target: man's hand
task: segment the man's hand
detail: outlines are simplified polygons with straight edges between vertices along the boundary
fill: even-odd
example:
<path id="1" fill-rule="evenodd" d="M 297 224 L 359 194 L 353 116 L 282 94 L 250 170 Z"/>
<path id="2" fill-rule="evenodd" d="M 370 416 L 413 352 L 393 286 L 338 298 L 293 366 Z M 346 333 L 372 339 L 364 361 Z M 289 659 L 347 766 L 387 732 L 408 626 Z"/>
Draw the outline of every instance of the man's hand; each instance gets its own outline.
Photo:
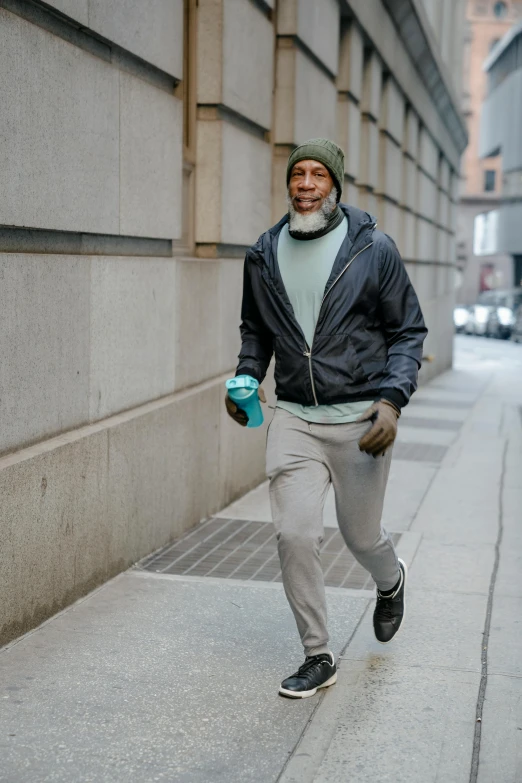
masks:
<path id="1" fill-rule="evenodd" d="M 228 415 L 235 421 L 242 426 L 246 426 L 248 422 L 248 415 L 232 401 L 227 394 L 225 398 L 225 404 Z M 258 395 L 259 399 L 262 403 L 266 403 L 266 397 L 263 389 L 259 386 L 258 391 Z"/>
<path id="2" fill-rule="evenodd" d="M 400 411 L 390 402 L 386 400 L 380 400 L 369 408 L 362 416 L 357 419 L 357 423 L 369 420 L 373 420 L 373 425 L 369 432 L 363 436 L 359 442 L 359 449 L 375 457 L 383 455 L 389 446 L 394 442 L 397 432 L 397 421 L 400 415 Z"/>

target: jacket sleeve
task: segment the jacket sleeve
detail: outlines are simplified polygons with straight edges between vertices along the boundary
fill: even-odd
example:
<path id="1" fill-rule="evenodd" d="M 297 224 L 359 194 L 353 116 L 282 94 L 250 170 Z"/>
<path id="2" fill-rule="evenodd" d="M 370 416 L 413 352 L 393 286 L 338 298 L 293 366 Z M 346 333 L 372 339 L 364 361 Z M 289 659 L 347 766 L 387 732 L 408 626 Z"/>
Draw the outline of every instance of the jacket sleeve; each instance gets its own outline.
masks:
<path id="1" fill-rule="evenodd" d="M 264 324 L 253 291 L 248 256 L 244 262 L 243 293 L 241 315 L 242 322 L 240 327 L 241 339 L 241 347 L 239 355 L 239 363 L 236 370 L 236 375 L 245 374 L 252 376 L 261 384 L 265 376 L 273 354 L 273 344 L 272 335 Z"/>
<path id="2" fill-rule="evenodd" d="M 423 344 L 427 331 L 417 296 L 411 283 L 395 243 L 388 236 L 382 246 L 380 262 L 380 308 L 383 330 L 387 345 L 388 355 L 383 377 L 380 384 L 381 398 L 388 400 L 400 408 L 406 405 L 417 386 L 418 371 L 421 365 Z"/>

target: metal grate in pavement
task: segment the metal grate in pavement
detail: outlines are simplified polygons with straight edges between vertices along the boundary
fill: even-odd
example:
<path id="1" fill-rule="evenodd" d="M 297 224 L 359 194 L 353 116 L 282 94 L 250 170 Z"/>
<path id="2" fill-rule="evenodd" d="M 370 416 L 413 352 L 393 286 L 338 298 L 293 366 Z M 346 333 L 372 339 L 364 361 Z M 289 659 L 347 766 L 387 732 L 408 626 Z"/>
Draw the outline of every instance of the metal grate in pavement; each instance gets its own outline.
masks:
<path id="1" fill-rule="evenodd" d="M 447 451 L 447 447 L 435 444 L 415 443 L 409 443 L 400 441 L 396 441 L 393 450 L 393 460 L 416 461 L 420 461 L 436 463 L 440 463 L 444 457 Z"/>
<path id="2" fill-rule="evenodd" d="M 462 422 L 453 420 L 416 417 L 408 416 L 402 416 L 399 424 L 400 428 L 407 427 L 413 427 L 439 430 L 458 431 L 462 426 Z"/>
<path id="3" fill-rule="evenodd" d="M 281 574 L 273 524 L 267 523 L 214 517 L 199 526 L 191 533 L 141 562 L 139 567 L 150 572 L 194 576 L 229 578 L 269 582 L 281 582 Z M 347 548 L 338 529 L 326 527 L 324 540 L 321 549 L 321 558 L 325 575 L 325 584 L 329 586 L 360 589 L 373 589 L 374 584 L 372 578 L 356 561 Z M 391 533 L 391 538 L 396 545 L 401 537 L 401 533 Z"/>
<path id="4" fill-rule="evenodd" d="M 439 408 L 468 409 L 472 408 L 476 404 L 472 401 L 466 400 L 442 400 L 435 398 L 416 397 L 414 396 L 410 402 L 410 405 L 415 406 L 429 406 Z"/>

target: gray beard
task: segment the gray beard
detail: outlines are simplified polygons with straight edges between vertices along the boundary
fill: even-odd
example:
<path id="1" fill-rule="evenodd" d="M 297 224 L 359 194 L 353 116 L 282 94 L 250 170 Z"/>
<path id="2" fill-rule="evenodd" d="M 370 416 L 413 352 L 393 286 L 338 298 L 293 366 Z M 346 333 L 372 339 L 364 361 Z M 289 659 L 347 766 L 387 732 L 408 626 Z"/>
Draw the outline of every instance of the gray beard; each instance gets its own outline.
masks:
<path id="1" fill-rule="evenodd" d="M 337 190 L 335 185 L 324 200 L 320 209 L 312 213 L 301 213 L 297 212 L 288 193 L 287 194 L 287 201 L 289 220 L 289 231 L 296 232 L 304 234 L 313 233 L 323 230 L 328 225 L 328 220 L 336 206 L 337 202 Z"/>

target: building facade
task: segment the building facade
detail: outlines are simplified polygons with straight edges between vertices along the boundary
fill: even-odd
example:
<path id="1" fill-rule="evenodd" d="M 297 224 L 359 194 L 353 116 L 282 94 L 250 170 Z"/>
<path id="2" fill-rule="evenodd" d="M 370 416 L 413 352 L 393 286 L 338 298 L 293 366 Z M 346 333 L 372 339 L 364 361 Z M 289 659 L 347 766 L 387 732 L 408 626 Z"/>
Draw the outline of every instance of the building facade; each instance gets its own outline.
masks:
<path id="1" fill-rule="evenodd" d="M 0 642 L 12 638 L 154 549 L 160 547 L 261 480 L 264 475 L 264 435 L 233 426 L 224 412 L 224 379 L 235 371 L 244 250 L 285 211 L 286 157 L 296 144 L 316 135 L 337 139 L 346 152 L 344 199 L 377 215 L 380 227 L 395 237 L 422 303 L 430 331 L 425 351 L 434 359 L 421 370 L 425 378 L 451 365 L 455 258 L 455 229 L 460 159 L 467 138 L 459 103 L 464 3 L 457 0 L 153 0 L 1 0 L 0 5 L 0 172 L 0 332 L 2 363 L 0 378 L 0 565 Z"/>
<path id="2" fill-rule="evenodd" d="M 487 0 L 467 0 L 463 66 L 463 111 L 467 120 L 469 143 L 462 159 L 462 171 L 461 200 L 458 211 L 457 249 L 458 263 L 457 300 L 463 304 L 473 304 L 481 291 L 499 287 L 509 287 L 512 283 L 512 262 L 510 257 L 499 250 L 495 243 L 485 242 L 487 237 L 483 236 L 489 225 L 495 223 L 496 216 L 489 214 L 497 211 L 502 190 L 501 158 L 499 154 L 483 159 L 480 155 L 479 147 L 480 127 L 483 104 L 487 96 L 487 76 L 483 68 L 486 59 L 506 33 L 522 15 L 522 2 Z"/>
<path id="3" fill-rule="evenodd" d="M 522 21 L 509 31 L 495 48 L 485 63 L 485 70 L 488 82 L 488 96 L 484 104 L 481 129 L 480 152 L 482 156 L 500 155 L 502 162 L 502 194 L 499 211 L 496 239 L 499 249 L 512 257 L 511 285 L 522 286 Z"/>

